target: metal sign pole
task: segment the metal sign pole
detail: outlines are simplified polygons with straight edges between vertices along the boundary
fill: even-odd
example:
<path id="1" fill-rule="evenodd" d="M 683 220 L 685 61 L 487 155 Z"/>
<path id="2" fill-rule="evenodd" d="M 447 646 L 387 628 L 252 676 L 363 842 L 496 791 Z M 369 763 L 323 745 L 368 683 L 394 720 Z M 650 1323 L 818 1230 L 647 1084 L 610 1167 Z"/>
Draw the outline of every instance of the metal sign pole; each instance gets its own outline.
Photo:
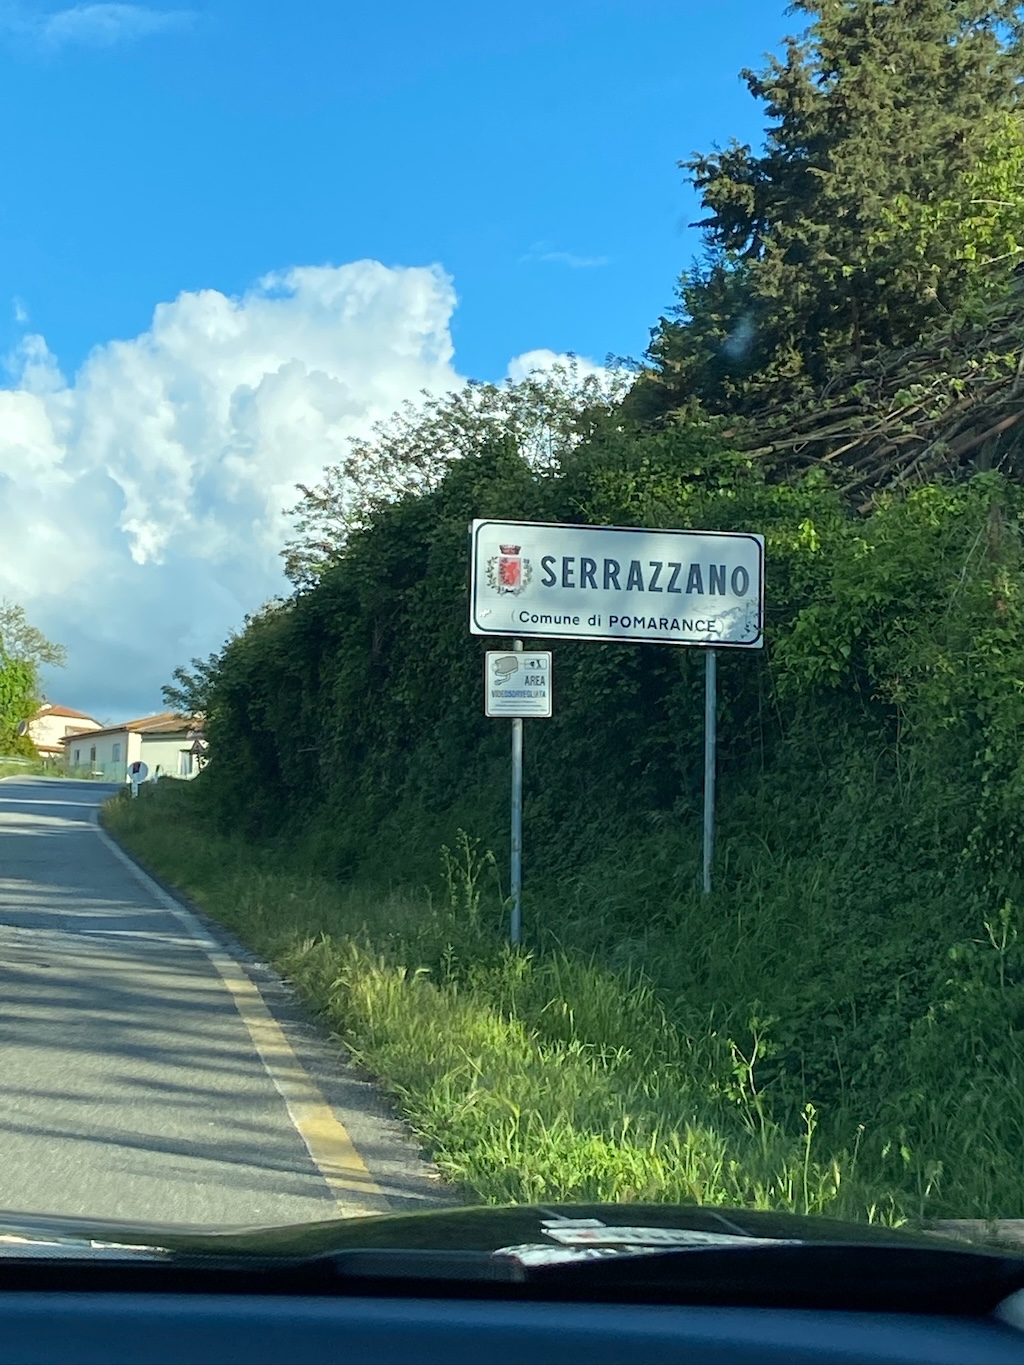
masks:
<path id="1" fill-rule="evenodd" d="M 712 887 L 712 866 L 714 843 L 715 780 L 716 774 L 716 738 L 717 658 L 715 649 L 706 649 L 705 703 L 704 786 L 703 829 L 703 893 L 710 894 Z"/>
<path id="2" fill-rule="evenodd" d="M 515 716 L 512 720 L 512 778 L 511 801 L 511 868 L 510 887 L 512 906 L 511 911 L 510 938 L 512 946 L 519 946 L 521 939 L 522 918 L 521 911 L 522 869 L 522 795 L 523 773 L 523 719 Z M 520 654 L 523 650 L 523 641 L 515 638 L 512 645 L 512 650 Z"/>

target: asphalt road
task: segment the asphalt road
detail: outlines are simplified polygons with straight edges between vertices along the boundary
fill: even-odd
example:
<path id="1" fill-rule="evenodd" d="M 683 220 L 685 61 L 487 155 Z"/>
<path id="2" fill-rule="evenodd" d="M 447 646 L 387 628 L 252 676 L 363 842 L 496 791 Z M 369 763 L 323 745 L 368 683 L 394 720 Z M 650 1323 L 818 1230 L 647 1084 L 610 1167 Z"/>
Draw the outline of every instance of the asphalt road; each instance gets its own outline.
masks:
<path id="1" fill-rule="evenodd" d="M 188 1224 L 280 1224 L 450 1202 L 433 1171 L 367 1081 L 359 1077 L 296 1008 L 284 987 L 265 967 L 211 942 L 209 932 L 120 856 L 95 824 L 95 812 L 112 788 L 56 779 L 0 780 L 0 1210 Z M 323 1153 L 346 1148 L 366 1179 L 333 1181 Z"/>

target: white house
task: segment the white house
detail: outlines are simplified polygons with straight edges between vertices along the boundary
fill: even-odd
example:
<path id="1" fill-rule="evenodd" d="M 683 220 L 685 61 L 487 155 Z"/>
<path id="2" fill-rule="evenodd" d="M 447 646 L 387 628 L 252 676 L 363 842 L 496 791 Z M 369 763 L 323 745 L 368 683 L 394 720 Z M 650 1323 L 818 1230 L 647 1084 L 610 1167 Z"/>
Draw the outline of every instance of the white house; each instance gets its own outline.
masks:
<path id="1" fill-rule="evenodd" d="M 43 703 L 32 718 L 27 723 L 27 735 L 43 759 L 62 759 L 65 752 L 63 741 L 66 737 L 101 729 L 101 723 L 89 715 L 52 703 Z"/>
<path id="2" fill-rule="evenodd" d="M 88 775 L 119 783 L 126 782 L 128 765 L 140 760 L 147 765 L 149 781 L 164 776 L 193 778 L 202 766 L 204 746 L 197 725 L 190 719 L 168 712 L 65 738 L 64 742 L 68 770 L 79 775 Z"/>

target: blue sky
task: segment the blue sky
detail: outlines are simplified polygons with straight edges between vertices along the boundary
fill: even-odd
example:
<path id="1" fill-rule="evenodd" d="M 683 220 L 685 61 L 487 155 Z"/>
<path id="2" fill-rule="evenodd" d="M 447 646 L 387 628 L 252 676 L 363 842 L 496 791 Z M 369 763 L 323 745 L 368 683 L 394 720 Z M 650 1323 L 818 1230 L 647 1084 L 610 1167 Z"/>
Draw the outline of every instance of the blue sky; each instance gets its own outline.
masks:
<path id="1" fill-rule="evenodd" d="M 110 632 L 85 621 L 96 599 L 70 589 L 77 546 L 57 544 L 68 515 L 22 548 L 19 572 L 0 564 L 0 589 L 70 644 L 72 664 L 50 690 L 56 699 L 109 713 L 156 710 L 169 665 L 218 642 L 253 605 L 240 581 L 269 596 L 273 573 L 241 567 L 254 504 L 240 496 L 236 524 L 194 491 L 241 456 L 221 443 L 199 477 L 188 461 L 203 442 L 199 376 L 185 377 L 180 356 L 203 347 L 179 339 L 192 326 L 208 341 L 228 313 L 271 272 L 376 261 L 386 268 L 374 338 L 351 348 L 400 352 L 426 309 L 434 348 L 450 343 L 446 374 L 499 380 L 514 357 L 539 348 L 603 360 L 608 353 L 639 355 L 699 244 L 688 224 L 698 208 L 675 162 L 730 138 L 759 141 L 763 117 L 738 76 L 796 26 L 781 4 L 748 0 L 523 0 L 513 12 L 464 0 L 367 6 L 328 0 L 199 0 L 174 7 L 0 0 L 0 115 L 7 133 L 0 193 L 0 354 L 11 355 L 0 414 L 0 471 L 9 489 L 48 461 L 46 478 L 76 490 L 71 504 L 105 542 L 95 577 L 99 606 L 140 630 L 164 604 L 205 589 L 183 523 L 152 552 L 138 547 L 178 514 L 153 491 L 169 482 L 192 498 L 194 548 L 217 541 L 216 612 L 206 602 L 172 620 L 152 648 L 140 646 L 133 681 L 103 674 Z M 345 304 L 326 275 L 284 284 L 307 310 L 278 329 L 266 298 L 255 299 L 260 355 L 280 391 L 292 362 L 344 386 L 348 372 L 307 330 L 328 307 L 347 317 L 367 285 L 345 275 Z M 410 369 L 359 409 L 374 416 L 424 378 Z M 49 556 L 64 567 L 50 583 L 26 579 L 26 554 L 44 575 Z M 176 346 L 175 377 L 155 376 L 153 356 Z M 328 446 L 312 444 L 306 464 L 279 469 L 284 487 Z M 446 285 L 405 273 L 436 265 Z M 81 573 L 93 573 L 90 547 L 81 542 Z M 154 311 L 162 306 L 166 339 L 154 332 Z M 249 376 L 244 393 L 265 391 Z"/>

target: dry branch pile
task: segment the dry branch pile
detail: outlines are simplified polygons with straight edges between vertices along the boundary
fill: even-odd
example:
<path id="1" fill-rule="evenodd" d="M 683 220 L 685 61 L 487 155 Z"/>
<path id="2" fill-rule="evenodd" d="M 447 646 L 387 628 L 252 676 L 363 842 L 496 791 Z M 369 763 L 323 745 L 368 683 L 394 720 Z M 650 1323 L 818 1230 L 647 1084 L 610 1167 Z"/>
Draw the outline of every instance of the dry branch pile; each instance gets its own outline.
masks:
<path id="1" fill-rule="evenodd" d="M 841 491 L 866 509 L 878 493 L 943 476 L 955 476 L 986 468 L 998 468 L 1013 476 L 1024 477 L 1024 293 L 1006 301 L 983 322 L 949 330 L 912 349 L 883 355 L 837 374 L 814 401 L 763 408 L 757 419 L 728 433 L 754 455 L 772 465 L 778 477 L 793 477 L 813 466 L 824 467 Z"/>

